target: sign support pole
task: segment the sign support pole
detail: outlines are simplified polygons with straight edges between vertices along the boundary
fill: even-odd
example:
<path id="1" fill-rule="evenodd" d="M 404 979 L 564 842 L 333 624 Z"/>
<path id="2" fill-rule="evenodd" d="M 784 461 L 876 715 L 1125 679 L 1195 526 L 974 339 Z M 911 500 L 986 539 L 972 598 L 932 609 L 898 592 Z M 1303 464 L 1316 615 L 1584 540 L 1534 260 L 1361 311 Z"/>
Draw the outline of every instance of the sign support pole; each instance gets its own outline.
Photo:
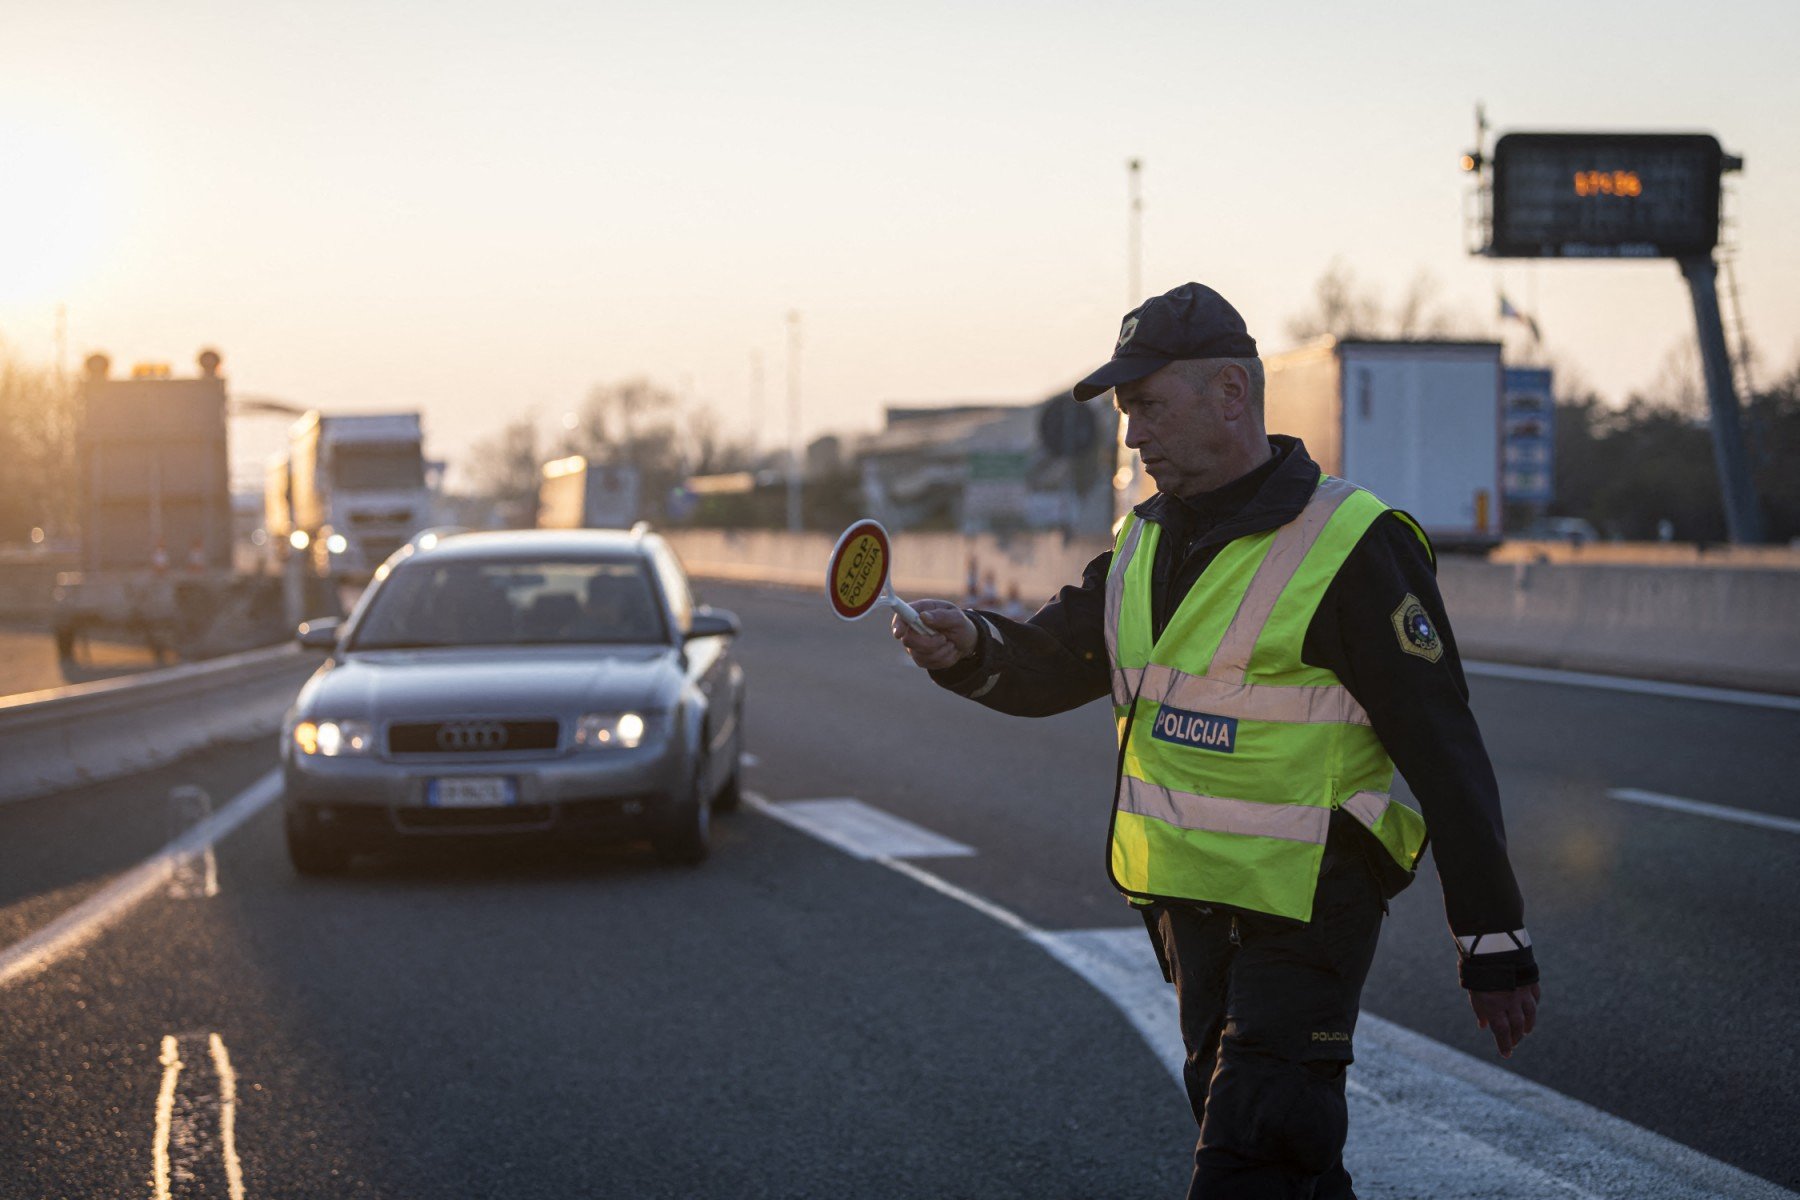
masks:
<path id="1" fill-rule="evenodd" d="M 1712 441 L 1729 537 L 1732 543 L 1753 544 L 1763 541 L 1759 505 L 1744 446 L 1739 409 L 1716 289 L 1716 266 L 1711 254 L 1684 256 L 1677 260 L 1692 297 L 1711 417 Z"/>

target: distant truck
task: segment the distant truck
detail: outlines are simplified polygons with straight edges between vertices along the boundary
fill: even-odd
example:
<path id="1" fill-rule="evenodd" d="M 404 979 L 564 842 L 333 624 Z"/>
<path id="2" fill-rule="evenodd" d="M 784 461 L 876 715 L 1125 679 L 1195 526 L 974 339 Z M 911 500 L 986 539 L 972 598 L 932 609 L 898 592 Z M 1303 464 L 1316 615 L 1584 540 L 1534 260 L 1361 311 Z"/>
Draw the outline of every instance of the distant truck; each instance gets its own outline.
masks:
<path id="1" fill-rule="evenodd" d="M 72 660 L 85 634 L 141 637 L 158 656 L 198 657 L 271 641 L 278 635 L 279 593 L 267 580 L 233 571 L 233 528 L 226 441 L 227 392 L 219 355 L 209 350 L 198 355 L 199 377 L 174 379 L 166 365 L 139 365 L 127 379 L 112 378 L 110 361 L 99 353 L 88 359 L 81 389 L 81 424 L 77 443 L 80 531 L 79 570 L 59 575 L 51 615 L 59 655 Z"/>
<path id="2" fill-rule="evenodd" d="M 547 529 L 608 528 L 629 529 L 638 521 L 640 481 L 637 469 L 629 464 L 598 465 L 578 455 L 548 462 L 542 470 L 536 526 Z"/>
<path id="3" fill-rule="evenodd" d="M 266 498 L 266 531 L 277 553 L 307 553 L 313 575 L 342 583 L 367 582 L 376 568 L 418 531 L 434 523 L 419 413 L 327 415 L 314 411 L 301 418 L 292 429 L 287 452 L 269 465 Z"/>
<path id="4" fill-rule="evenodd" d="M 1323 469 L 1364 487 L 1417 519 L 1440 549 L 1481 550 L 1497 544 L 1501 537 L 1502 453 L 1502 371 L 1500 343 L 1483 341 L 1367 340 L 1325 338 L 1298 349 L 1266 357 L 1266 424 L 1269 431 L 1299 436 Z"/>

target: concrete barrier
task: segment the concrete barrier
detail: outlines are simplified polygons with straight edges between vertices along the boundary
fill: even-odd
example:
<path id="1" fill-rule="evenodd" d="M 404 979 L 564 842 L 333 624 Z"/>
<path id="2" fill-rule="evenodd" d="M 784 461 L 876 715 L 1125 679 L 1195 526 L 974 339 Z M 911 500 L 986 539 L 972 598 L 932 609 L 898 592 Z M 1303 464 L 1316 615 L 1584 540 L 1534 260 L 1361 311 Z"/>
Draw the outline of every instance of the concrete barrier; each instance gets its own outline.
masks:
<path id="1" fill-rule="evenodd" d="M 1463 655 L 1471 658 L 1800 694 L 1800 572 L 1754 568 L 1675 567 L 1496 563 L 1448 558 L 1440 566 L 1439 579 Z"/>
<path id="2" fill-rule="evenodd" d="M 1469 658 L 1732 687 L 1800 694 L 1800 571 L 1747 567 L 1498 563 L 1446 555 L 1438 575 L 1461 651 Z M 1022 612 L 1034 611 L 1064 584 L 1080 581 L 1083 566 L 1110 544 L 1041 534 L 1004 540 L 947 534 L 903 534 L 895 536 L 895 587 L 907 596 L 965 597 L 971 558 L 978 576 L 990 577 L 1001 602 L 1016 592 Z M 694 530 L 669 534 L 691 572 L 701 578 L 770 583 L 820 590 L 832 539 L 823 535 Z"/>
<path id="3" fill-rule="evenodd" d="M 214 743 L 245 739 L 274 732 L 305 679 L 324 658 L 289 644 L 123 678 L 0 698 L 0 802 L 25 799 L 88 783 L 122 777 L 158 766 Z"/>

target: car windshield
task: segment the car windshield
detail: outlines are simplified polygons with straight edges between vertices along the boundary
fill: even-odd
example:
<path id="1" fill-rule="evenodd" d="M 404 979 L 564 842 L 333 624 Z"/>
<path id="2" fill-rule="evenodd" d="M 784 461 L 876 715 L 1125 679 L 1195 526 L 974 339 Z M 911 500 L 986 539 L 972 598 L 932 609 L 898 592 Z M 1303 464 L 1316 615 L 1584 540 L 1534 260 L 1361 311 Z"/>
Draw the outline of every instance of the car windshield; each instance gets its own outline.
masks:
<path id="1" fill-rule="evenodd" d="M 647 643 L 667 641 L 661 609 L 644 566 L 637 560 L 517 561 L 425 561 L 403 564 L 379 585 L 350 647 L 354 650 L 466 646 Z"/>

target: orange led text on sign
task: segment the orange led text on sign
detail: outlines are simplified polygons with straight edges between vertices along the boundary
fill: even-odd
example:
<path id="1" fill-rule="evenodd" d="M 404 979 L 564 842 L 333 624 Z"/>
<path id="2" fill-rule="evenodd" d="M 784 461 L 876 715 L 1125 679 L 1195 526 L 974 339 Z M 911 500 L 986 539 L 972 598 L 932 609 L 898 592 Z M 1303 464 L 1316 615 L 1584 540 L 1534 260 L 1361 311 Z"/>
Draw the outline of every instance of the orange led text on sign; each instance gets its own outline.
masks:
<path id="1" fill-rule="evenodd" d="M 1577 195 L 1583 197 L 1601 196 L 1636 197 L 1642 195 L 1642 185 L 1638 172 L 1623 170 L 1609 171 L 1578 171 L 1574 173 L 1574 187 Z"/>

